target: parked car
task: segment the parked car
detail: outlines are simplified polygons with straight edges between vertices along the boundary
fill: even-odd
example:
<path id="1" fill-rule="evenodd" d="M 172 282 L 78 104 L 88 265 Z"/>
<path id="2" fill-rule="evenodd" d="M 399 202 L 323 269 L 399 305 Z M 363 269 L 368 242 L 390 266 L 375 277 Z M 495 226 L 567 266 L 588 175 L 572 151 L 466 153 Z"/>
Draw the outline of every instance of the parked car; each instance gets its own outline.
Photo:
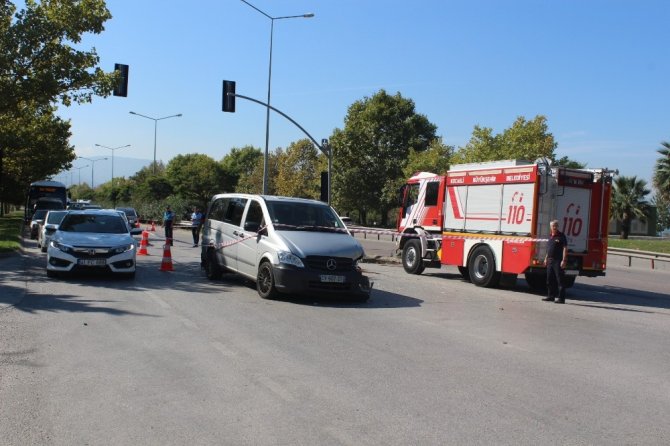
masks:
<path id="1" fill-rule="evenodd" d="M 64 272 L 86 271 L 109 272 L 123 274 L 129 277 L 134 277 L 136 270 L 136 261 L 137 241 L 131 236 L 142 233 L 140 228 L 129 229 L 127 222 L 116 210 L 76 210 L 67 212 L 53 236 L 47 248 L 47 276 L 52 277 Z"/>
<path id="2" fill-rule="evenodd" d="M 257 290 L 261 297 L 271 299 L 290 294 L 331 295 L 346 295 L 363 301 L 369 298 L 371 287 L 368 278 L 363 275 L 357 263 L 365 256 L 362 246 L 350 233 L 332 208 L 320 201 L 284 197 L 239 194 L 222 194 L 212 197 L 202 231 L 201 261 L 209 279 L 219 278 L 224 270 L 232 271 L 256 282 Z"/>
<path id="3" fill-rule="evenodd" d="M 139 219 L 138 215 L 135 209 L 131 207 L 117 207 L 116 210 L 122 211 L 124 212 L 131 227 L 135 227 L 138 223 Z"/>
<path id="4" fill-rule="evenodd" d="M 48 209 L 37 209 L 33 214 L 31 218 L 30 227 L 30 239 L 34 240 L 38 238 L 38 234 L 41 226 L 44 222 L 46 215 L 49 211 Z"/>
<path id="5" fill-rule="evenodd" d="M 50 210 L 46 215 L 45 219 L 38 232 L 38 245 L 42 252 L 46 252 L 51 237 L 58 227 L 63 218 L 68 211 L 64 210 Z"/>

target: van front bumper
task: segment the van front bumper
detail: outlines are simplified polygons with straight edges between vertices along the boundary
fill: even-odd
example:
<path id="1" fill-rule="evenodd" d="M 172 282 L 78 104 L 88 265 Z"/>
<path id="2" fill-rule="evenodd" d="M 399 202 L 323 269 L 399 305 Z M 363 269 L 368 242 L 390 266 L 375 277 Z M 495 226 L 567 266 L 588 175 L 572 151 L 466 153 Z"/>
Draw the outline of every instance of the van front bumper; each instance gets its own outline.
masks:
<path id="1" fill-rule="evenodd" d="M 358 271 L 338 271 L 331 273 L 311 270 L 307 268 L 298 268 L 281 264 L 273 266 L 273 270 L 276 290 L 284 294 L 306 295 L 317 296 L 338 296 L 369 297 L 372 288 L 368 278 Z"/>

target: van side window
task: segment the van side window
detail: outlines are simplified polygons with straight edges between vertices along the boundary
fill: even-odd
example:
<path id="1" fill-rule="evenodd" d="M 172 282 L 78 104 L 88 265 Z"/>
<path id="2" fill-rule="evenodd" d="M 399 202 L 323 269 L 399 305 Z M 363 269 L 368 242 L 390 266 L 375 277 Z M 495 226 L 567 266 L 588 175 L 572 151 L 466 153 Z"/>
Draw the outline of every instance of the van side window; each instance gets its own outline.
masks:
<path id="1" fill-rule="evenodd" d="M 247 199 L 235 198 L 230 200 L 224 215 L 223 221 L 234 225 L 239 226 L 241 222 L 244 209 L 246 205 Z"/>
<path id="2" fill-rule="evenodd" d="M 225 213 L 226 207 L 230 200 L 229 198 L 219 198 L 212 204 L 210 212 L 209 219 L 220 221 L 223 221 Z"/>
<path id="3" fill-rule="evenodd" d="M 259 202 L 253 200 L 250 204 L 248 209 L 246 218 L 245 222 L 250 222 L 256 224 L 260 226 L 263 221 L 263 215 L 262 208 Z"/>

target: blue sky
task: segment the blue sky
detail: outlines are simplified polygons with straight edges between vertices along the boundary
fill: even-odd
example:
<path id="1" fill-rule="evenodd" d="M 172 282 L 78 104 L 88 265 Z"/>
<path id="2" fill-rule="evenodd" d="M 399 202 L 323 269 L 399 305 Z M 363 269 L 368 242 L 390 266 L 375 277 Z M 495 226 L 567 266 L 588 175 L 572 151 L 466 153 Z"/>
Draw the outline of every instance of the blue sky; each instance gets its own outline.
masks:
<path id="1" fill-rule="evenodd" d="M 670 1 L 664 0 L 386 0 L 250 0 L 256 7 L 275 17 L 313 12 L 316 17 L 274 21 L 271 104 L 298 121 L 315 139 L 328 138 L 335 128 L 343 128 L 348 106 L 383 89 L 413 100 L 417 110 L 435 124 L 445 143 L 459 147 L 467 143 L 475 125 L 493 128 L 496 133 L 508 128 L 518 116 L 545 115 L 558 144 L 557 154 L 588 163 L 588 167 L 609 167 L 650 181 L 661 141 L 670 141 L 670 37 Z M 112 16 L 103 34 L 85 38 L 83 45 L 96 47 L 103 68 L 111 70 L 116 62 L 130 65 L 129 97 L 95 98 L 93 103 L 60 109 L 61 116 L 72 120 L 72 143 L 80 156 L 98 158 L 112 153 L 95 145 L 132 147 L 115 151 L 115 176 L 133 174 L 122 169 L 124 158 L 153 159 L 154 122 L 128 113 L 132 111 L 157 118 L 182 113 L 182 117 L 158 122 L 157 159 L 166 162 L 178 154 L 205 153 L 219 161 L 233 147 L 265 147 L 265 108 L 238 98 L 236 114 L 221 112 L 222 79 L 236 80 L 238 93 L 264 101 L 267 95 L 270 20 L 239 0 L 205 0 L 190 2 L 171 0 L 107 0 Z M 278 114 L 271 115 L 270 148 L 285 147 L 305 135 Z M 110 161 L 95 163 L 96 183 L 111 179 Z M 90 178 L 90 169 L 82 169 L 82 178 Z M 85 166 L 86 160 L 77 160 L 75 166 Z"/>

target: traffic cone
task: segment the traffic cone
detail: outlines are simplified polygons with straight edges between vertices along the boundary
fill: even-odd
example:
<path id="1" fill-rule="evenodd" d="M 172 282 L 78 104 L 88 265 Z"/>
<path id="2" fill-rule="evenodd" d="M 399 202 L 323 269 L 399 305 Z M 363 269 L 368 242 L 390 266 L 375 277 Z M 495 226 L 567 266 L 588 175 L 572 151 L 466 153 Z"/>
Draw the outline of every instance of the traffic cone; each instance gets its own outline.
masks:
<path id="1" fill-rule="evenodd" d="M 153 220 L 151 223 L 151 227 L 150 231 L 153 232 L 157 231 L 156 230 L 155 223 Z"/>
<path id="2" fill-rule="evenodd" d="M 146 231 L 142 231 L 142 238 L 140 244 L 140 248 L 137 253 L 137 255 L 149 255 L 147 250 L 149 233 Z"/>
<path id="3" fill-rule="evenodd" d="M 164 246 L 164 250 L 162 262 L 160 267 L 160 271 L 173 271 L 173 266 L 171 256 L 170 245 L 166 243 Z"/>

